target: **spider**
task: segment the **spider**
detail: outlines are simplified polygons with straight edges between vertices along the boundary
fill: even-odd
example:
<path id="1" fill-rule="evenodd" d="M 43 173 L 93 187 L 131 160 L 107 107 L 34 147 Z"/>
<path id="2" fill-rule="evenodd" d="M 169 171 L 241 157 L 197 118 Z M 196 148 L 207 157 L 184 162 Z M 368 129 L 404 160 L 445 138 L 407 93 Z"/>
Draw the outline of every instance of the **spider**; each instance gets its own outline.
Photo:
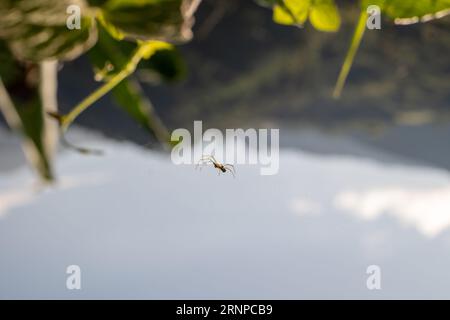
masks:
<path id="1" fill-rule="evenodd" d="M 225 173 L 228 171 L 235 177 L 235 170 L 233 165 L 229 164 L 221 164 L 211 155 L 207 156 L 203 156 L 199 161 L 196 167 L 197 168 L 201 165 L 206 165 L 210 163 L 216 168 L 219 170 L 218 173 L 220 176 L 220 172 Z"/>

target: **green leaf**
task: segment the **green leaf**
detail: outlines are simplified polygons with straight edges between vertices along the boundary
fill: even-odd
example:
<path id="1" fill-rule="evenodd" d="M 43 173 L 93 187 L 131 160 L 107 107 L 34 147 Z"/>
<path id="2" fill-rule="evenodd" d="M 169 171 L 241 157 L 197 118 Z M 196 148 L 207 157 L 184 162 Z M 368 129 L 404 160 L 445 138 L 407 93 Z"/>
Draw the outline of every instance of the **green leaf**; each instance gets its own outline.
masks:
<path id="1" fill-rule="evenodd" d="M 114 39 L 118 40 L 122 40 L 124 39 L 126 35 L 112 24 L 106 20 L 101 10 L 97 15 L 97 20 L 101 25 Z"/>
<path id="2" fill-rule="evenodd" d="M 117 85 L 112 91 L 114 97 L 119 106 L 123 108 L 134 119 L 141 125 L 156 136 L 161 141 L 165 143 L 169 142 L 169 133 L 157 116 L 149 99 L 145 97 L 139 83 L 133 79 L 126 79 Z M 136 49 L 138 44 L 125 41 L 118 41 L 113 38 L 101 27 L 99 29 L 99 40 L 88 54 L 93 65 L 96 70 L 96 79 L 106 81 L 121 71 L 129 63 L 129 58 Z M 163 77 L 172 79 L 179 76 L 176 63 L 179 63 L 177 59 L 170 60 L 170 54 L 179 58 L 179 54 L 174 47 L 164 48 L 156 51 L 148 60 L 143 60 L 140 64 L 140 68 L 151 68 Z"/>
<path id="3" fill-rule="evenodd" d="M 277 23 L 285 25 L 303 25 L 309 17 L 311 23 L 315 29 L 326 32 L 334 32 L 339 29 L 341 22 L 340 16 L 337 8 L 333 0 L 278 0 L 273 9 L 273 20 Z"/>
<path id="4" fill-rule="evenodd" d="M 167 82 L 172 82 L 177 81 L 185 77 L 187 72 L 187 68 L 184 60 L 180 52 L 174 47 L 171 48 L 158 50 L 150 59 L 142 61 L 140 65 L 140 74 L 145 74 L 149 73 L 152 75 L 156 75 L 157 78 Z"/>
<path id="5" fill-rule="evenodd" d="M 311 0 L 284 0 L 275 5 L 273 9 L 273 20 L 277 23 L 285 25 L 303 25 L 308 18 L 309 10 L 311 4 Z"/>
<path id="6" fill-rule="evenodd" d="M 0 69 L 0 110 L 3 114 L 9 126 L 23 137 L 23 149 L 30 163 L 36 170 L 44 181 L 48 181 L 52 180 L 54 176 L 51 161 L 57 134 L 57 127 L 53 127 L 44 117 L 44 111 L 49 111 L 49 108 L 56 108 L 56 104 L 49 100 L 56 101 L 56 63 L 52 62 L 46 62 L 40 65 L 30 65 L 24 68 L 11 59 L 13 63 L 13 67 L 17 69 L 19 76 L 5 84 L 1 78 L 8 78 L 8 75 L 4 73 L 4 69 Z M 44 64 L 50 65 L 50 75 L 47 73 L 49 69 Z M 20 87 L 21 90 L 13 89 Z"/>
<path id="7" fill-rule="evenodd" d="M 340 27 L 341 21 L 340 16 L 338 10 L 336 6 L 332 0 L 327 1 L 317 1 L 311 6 L 309 18 L 312 25 L 318 30 L 326 32 L 336 32 Z"/>
<path id="8" fill-rule="evenodd" d="M 122 81 L 122 82 L 114 88 L 112 92 L 115 99 L 119 106 L 120 106 L 136 121 L 149 132 L 155 135 L 155 136 L 164 146 L 168 146 L 170 142 L 170 134 L 158 116 L 150 100 L 145 95 L 139 83 L 132 77 Z"/>
<path id="9" fill-rule="evenodd" d="M 88 53 L 89 57 L 95 68 L 97 80 L 107 79 L 115 75 L 126 66 L 132 53 L 137 49 L 138 44 L 134 42 L 123 41 L 119 41 L 114 38 L 101 26 L 99 29 L 99 39 L 96 45 Z M 143 60 L 139 63 L 139 69 L 141 74 L 151 73 L 151 78 L 166 81 L 174 81 L 183 77 L 186 72 L 186 66 L 181 54 L 174 46 L 165 44 L 153 53 L 149 59 Z"/>
<path id="10" fill-rule="evenodd" d="M 7 86 L 17 80 L 21 76 L 21 71 L 9 49 L 6 43 L 0 40 L 0 75 L 5 85 Z"/>
<path id="11" fill-rule="evenodd" d="M 366 8 L 371 5 L 376 5 L 380 7 L 381 11 L 395 21 L 395 23 L 402 24 L 410 24 L 420 22 L 424 22 L 450 14 L 450 0 L 362 0 L 362 7 Z"/>
<path id="12" fill-rule="evenodd" d="M 182 42 L 190 40 L 192 36 L 191 28 L 194 22 L 193 14 L 199 2 L 198 0 L 109 0 L 102 8 L 102 15 L 107 23 L 112 25 L 119 31 L 123 33 L 129 38 L 149 40 L 159 40 L 173 42 Z"/>
<path id="13" fill-rule="evenodd" d="M 369 6 L 377 5 L 383 13 L 393 19 L 396 24 L 410 24 L 420 22 L 424 22 L 450 14 L 450 0 L 361 0 L 362 11 L 358 23 L 353 36 L 351 44 L 344 61 L 333 93 L 333 98 L 339 98 L 341 94 L 352 65 L 354 58 L 362 40 L 363 35 L 366 28 L 366 23 L 368 15 L 366 11 Z"/>
<path id="14" fill-rule="evenodd" d="M 97 36 L 96 28 L 93 13 L 89 8 L 84 0 L 0 0 L 0 38 L 5 39 L 15 56 L 23 60 L 28 60 L 37 62 L 47 59 L 62 59 L 67 60 L 75 58 L 87 50 L 95 43 Z M 70 30 L 67 26 L 67 21 L 70 16 L 67 10 L 70 5 L 77 5 L 81 10 L 81 18 L 80 22 L 81 28 Z"/>
<path id="15" fill-rule="evenodd" d="M 125 67 L 128 62 L 129 58 L 136 49 L 137 48 L 137 44 L 133 42 L 123 41 L 119 41 L 114 38 L 107 32 L 103 26 L 99 26 L 99 37 L 96 45 L 86 54 L 89 56 L 90 60 L 94 67 L 96 74 L 96 80 L 98 81 L 110 78 L 120 72 Z"/>

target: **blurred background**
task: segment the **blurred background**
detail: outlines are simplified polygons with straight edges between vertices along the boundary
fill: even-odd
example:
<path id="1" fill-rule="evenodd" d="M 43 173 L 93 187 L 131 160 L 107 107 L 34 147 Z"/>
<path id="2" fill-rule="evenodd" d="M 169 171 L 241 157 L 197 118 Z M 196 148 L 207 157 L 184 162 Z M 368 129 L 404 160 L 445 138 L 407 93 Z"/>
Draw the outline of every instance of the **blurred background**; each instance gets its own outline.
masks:
<path id="1" fill-rule="evenodd" d="M 450 298 L 450 231 L 450 21 L 448 17 L 422 24 L 398 26 L 383 18 L 381 30 L 366 30 L 340 100 L 331 95 L 360 13 L 357 4 L 338 0 L 343 25 L 337 33 L 321 33 L 306 23 L 302 29 L 274 24 L 271 10 L 243 0 L 204 0 L 196 13 L 192 41 L 178 47 L 180 55 L 175 76 L 162 83 L 153 74 L 140 69 L 134 75 L 168 132 L 180 127 L 192 130 L 193 120 L 202 120 L 205 128 L 280 128 L 280 172 L 274 176 L 260 176 L 258 166 L 236 166 L 237 176 L 219 176 L 212 170 L 195 171 L 193 166 L 174 166 L 154 136 L 137 123 L 108 95 L 81 115 L 66 136 L 76 144 L 103 150 L 103 156 L 86 155 L 61 147 L 55 159 L 56 183 L 43 187 L 26 164 L 18 138 L 10 132 L 4 119 L 0 117 L 0 298 L 169 298 L 184 299 L 207 298 L 288 299 L 311 298 Z M 58 105 L 63 114 L 98 87 L 87 54 L 58 65 Z M 82 271 L 82 290 L 66 290 L 66 266 L 78 264 Z M 368 265 L 379 265 L 382 273 L 381 290 L 367 290 Z"/>

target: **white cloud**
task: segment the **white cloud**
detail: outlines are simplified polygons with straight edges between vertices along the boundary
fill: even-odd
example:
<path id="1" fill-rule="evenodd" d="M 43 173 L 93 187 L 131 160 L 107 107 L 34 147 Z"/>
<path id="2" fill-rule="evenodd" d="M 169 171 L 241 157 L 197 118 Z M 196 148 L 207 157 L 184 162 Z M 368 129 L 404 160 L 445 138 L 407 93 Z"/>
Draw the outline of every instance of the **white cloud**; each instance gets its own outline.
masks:
<path id="1" fill-rule="evenodd" d="M 21 207 L 31 203 L 46 193 L 54 193 L 55 191 L 59 191 L 82 187 L 83 186 L 100 184 L 106 181 L 106 177 L 99 174 L 90 174 L 85 176 L 73 177 L 69 176 L 63 177 L 54 185 L 43 185 L 39 187 L 31 185 L 26 185 L 7 190 L 0 190 L 0 218 L 4 217 L 12 210 L 17 207 Z M 30 177 L 30 181 L 32 181 L 33 177 Z"/>
<path id="2" fill-rule="evenodd" d="M 296 197 L 298 198 L 293 199 L 290 204 L 290 208 L 295 214 L 299 216 L 312 215 L 320 214 L 322 212 L 322 208 L 320 204 L 320 203 L 317 202 L 306 198 Z"/>
<path id="3" fill-rule="evenodd" d="M 450 187 L 438 187 L 426 189 L 410 189 L 402 187 L 387 187 L 385 188 L 377 188 L 366 191 L 346 191 L 338 193 L 335 198 L 334 203 L 337 208 L 348 212 L 364 219 L 374 219 L 383 214 L 388 214 L 394 216 L 407 225 L 412 225 L 425 235 L 429 237 L 434 237 L 450 226 Z"/>

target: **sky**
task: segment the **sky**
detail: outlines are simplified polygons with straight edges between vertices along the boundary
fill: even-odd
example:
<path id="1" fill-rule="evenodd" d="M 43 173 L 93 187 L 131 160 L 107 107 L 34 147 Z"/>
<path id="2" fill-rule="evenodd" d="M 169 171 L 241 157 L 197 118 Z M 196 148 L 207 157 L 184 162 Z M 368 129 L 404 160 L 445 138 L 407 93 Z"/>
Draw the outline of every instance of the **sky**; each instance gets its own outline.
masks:
<path id="1" fill-rule="evenodd" d="M 394 159 L 394 155 L 371 151 L 380 155 L 379 159 L 365 157 L 363 151 L 356 155 L 319 154 L 298 148 L 281 147 L 278 175 L 262 176 L 257 165 L 237 165 L 235 178 L 231 175 L 218 175 L 211 166 L 200 171 L 189 165 L 174 166 L 168 154 L 144 149 L 129 142 L 117 142 L 87 131 L 75 130 L 83 144 L 105 150 L 104 156 L 86 156 L 67 151 L 60 152 L 57 161 L 58 183 L 52 187 L 39 187 L 32 172 L 18 160 L 14 170 L 10 169 L 11 161 L 2 161 L 0 166 L 8 165 L 8 170 L 0 170 L 0 298 L 57 298 L 70 299 L 93 298 L 154 299 L 239 298 L 248 299 L 359 298 L 363 299 L 394 298 L 450 298 L 450 279 L 447 275 L 450 265 L 450 176 L 446 170 L 380 159 Z M 81 290 L 67 290 L 66 285 L 68 265 L 79 265 L 81 270 Z M 366 287 L 367 267 L 378 265 L 381 271 L 381 290 L 370 290 Z M 19 156 L 14 143 L 2 143 L 2 155 Z M 5 131 L 2 139 L 10 141 Z"/>

